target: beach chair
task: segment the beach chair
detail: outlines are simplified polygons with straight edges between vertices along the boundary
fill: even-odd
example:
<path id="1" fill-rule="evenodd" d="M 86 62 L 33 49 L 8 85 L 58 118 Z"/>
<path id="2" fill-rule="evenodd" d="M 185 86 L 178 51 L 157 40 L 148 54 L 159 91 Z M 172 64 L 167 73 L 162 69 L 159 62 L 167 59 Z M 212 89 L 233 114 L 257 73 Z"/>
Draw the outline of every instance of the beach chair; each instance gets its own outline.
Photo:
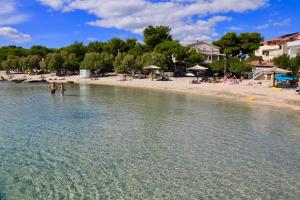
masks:
<path id="1" fill-rule="evenodd" d="M 192 79 L 191 84 L 201 84 L 201 81 L 193 80 Z"/>

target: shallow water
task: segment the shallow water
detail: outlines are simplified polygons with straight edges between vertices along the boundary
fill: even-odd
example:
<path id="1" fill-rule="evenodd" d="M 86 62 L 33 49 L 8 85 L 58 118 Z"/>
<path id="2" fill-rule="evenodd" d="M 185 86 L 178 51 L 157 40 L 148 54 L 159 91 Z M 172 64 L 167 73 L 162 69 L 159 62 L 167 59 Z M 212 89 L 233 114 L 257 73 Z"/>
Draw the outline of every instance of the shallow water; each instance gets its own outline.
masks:
<path id="1" fill-rule="evenodd" d="M 0 199 L 157 199 L 293 199 L 300 199 L 300 115 L 288 110 L 226 101 L 209 98 L 124 88 L 100 86 L 67 86 L 66 96 L 51 96 L 46 85 L 40 84 L 0 83 Z"/>

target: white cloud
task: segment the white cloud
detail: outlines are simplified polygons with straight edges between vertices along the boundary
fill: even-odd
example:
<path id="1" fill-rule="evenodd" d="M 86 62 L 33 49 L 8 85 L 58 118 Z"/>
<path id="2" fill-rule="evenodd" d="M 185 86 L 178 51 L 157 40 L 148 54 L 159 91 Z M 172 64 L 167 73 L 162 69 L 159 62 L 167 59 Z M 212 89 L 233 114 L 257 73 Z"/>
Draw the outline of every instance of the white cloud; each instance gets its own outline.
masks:
<path id="1" fill-rule="evenodd" d="M 0 7 L 1 7 L 0 11 L 0 15 L 8 14 L 14 12 L 15 10 L 15 8 L 13 2 L 8 2 L 10 1 L 5 2 L 4 0 L 0 0 Z"/>
<path id="2" fill-rule="evenodd" d="M 65 5 L 67 3 L 72 2 L 69 0 L 39 0 L 42 4 L 50 6 L 51 8 L 57 10 L 62 9 Z"/>
<path id="3" fill-rule="evenodd" d="M 254 28 L 258 29 L 266 29 L 270 27 L 270 25 L 268 24 L 261 24 L 263 25 L 259 25 Z"/>
<path id="4" fill-rule="evenodd" d="M 271 27 L 278 27 L 289 26 L 290 24 L 291 19 L 289 18 L 287 18 L 283 20 L 279 20 L 269 19 L 267 23 L 260 25 L 259 25 L 254 28 L 258 29 L 267 29 Z"/>
<path id="5" fill-rule="evenodd" d="M 10 39 L 15 42 L 18 43 L 22 43 L 27 42 L 31 40 L 31 36 L 27 34 L 22 33 L 15 29 L 11 27 L 0 27 L 0 37 L 2 37 Z"/>
<path id="6" fill-rule="evenodd" d="M 89 37 L 85 40 L 92 42 L 93 41 L 97 41 L 98 39 L 94 37 Z"/>
<path id="7" fill-rule="evenodd" d="M 228 27 L 229 30 L 234 31 L 240 31 L 243 29 L 240 27 L 235 26 L 232 26 Z"/>
<path id="8" fill-rule="evenodd" d="M 7 17 L 3 16 L 0 15 L 0 26 L 6 25 L 19 24 L 27 20 L 28 18 L 28 16 L 27 15 L 19 14 L 20 15 L 5 16 Z"/>
<path id="9" fill-rule="evenodd" d="M 292 21 L 288 18 L 280 21 L 277 21 L 273 23 L 273 26 L 289 26 L 290 25 L 290 21 Z"/>
<path id="10" fill-rule="evenodd" d="M 218 23 L 230 20 L 230 18 L 223 16 L 225 13 L 232 12 L 239 12 L 237 13 L 258 9 L 267 5 L 268 0 L 168 0 L 160 2 L 153 2 L 146 0 L 120 0 L 116 1 L 108 0 L 37 0 L 41 3 L 48 6 L 53 9 L 62 11 L 83 10 L 98 17 L 97 21 L 88 22 L 89 25 L 98 26 L 108 28 L 115 28 L 129 31 L 133 33 L 141 34 L 144 28 L 149 25 L 167 25 L 172 27 L 174 38 L 186 43 L 201 39 L 210 40 L 217 35 L 215 28 Z"/>
<path id="11" fill-rule="evenodd" d="M 17 24 L 21 23 L 25 21 L 29 18 L 29 16 L 25 14 L 19 14 L 16 10 L 16 6 L 17 8 L 16 2 L 12 0 L 0 0 L 0 26 L 7 25 Z"/>
<path id="12" fill-rule="evenodd" d="M 13 0 L 0 0 L 0 31 L 0 38 L 4 38 L 16 43 L 22 43 L 27 42 L 31 40 L 31 36 L 30 35 L 19 32 L 18 30 L 7 25 L 19 24 L 27 20 L 28 19 L 28 15 L 23 14 L 19 14 L 17 11 L 17 5 L 15 1 Z M 3 27 L 1 27 L 1 26 L 5 26 Z"/>

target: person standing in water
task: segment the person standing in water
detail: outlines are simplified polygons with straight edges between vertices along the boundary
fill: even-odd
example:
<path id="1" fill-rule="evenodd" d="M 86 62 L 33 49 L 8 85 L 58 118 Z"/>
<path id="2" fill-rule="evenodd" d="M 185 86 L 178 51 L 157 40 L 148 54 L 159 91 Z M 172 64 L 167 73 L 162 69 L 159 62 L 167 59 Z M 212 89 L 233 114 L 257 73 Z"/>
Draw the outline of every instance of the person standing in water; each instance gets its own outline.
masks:
<path id="1" fill-rule="evenodd" d="M 49 87 L 52 95 L 55 95 L 57 88 L 56 83 L 54 82 L 50 84 Z"/>
<path id="2" fill-rule="evenodd" d="M 60 92 L 63 97 L 65 90 L 64 83 L 61 83 L 60 86 Z"/>

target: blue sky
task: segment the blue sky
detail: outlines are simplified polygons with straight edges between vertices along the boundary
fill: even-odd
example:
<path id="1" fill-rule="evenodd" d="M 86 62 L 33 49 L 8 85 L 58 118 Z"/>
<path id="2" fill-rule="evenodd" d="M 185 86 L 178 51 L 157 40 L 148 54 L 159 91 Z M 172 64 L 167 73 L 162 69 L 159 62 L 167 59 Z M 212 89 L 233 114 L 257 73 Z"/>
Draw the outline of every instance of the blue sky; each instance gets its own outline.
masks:
<path id="1" fill-rule="evenodd" d="M 13 44 L 28 47 L 35 45 L 43 45 L 51 47 L 60 47 L 68 45 L 75 41 L 81 41 L 85 43 L 96 40 L 105 41 L 113 37 L 119 37 L 124 39 L 133 37 L 142 40 L 142 31 L 144 27 L 150 24 L 157 25 L 161 24 L 170 26 L 173 30 L 174 38 L 179 40 L 183 43 L 189 43 L 198 40 L 207 40 L 209 41 L 217 39 L 227 32 L 233 31 L 238 32 L 261 32 L 265 38 L 271 38 L 288 33 L 300 31 L 300 2 L 297 0 L 208 0 L 153 0 L 151 1 L 143 0 L 31 0 L 0 0 L 0 46 Z"/>

